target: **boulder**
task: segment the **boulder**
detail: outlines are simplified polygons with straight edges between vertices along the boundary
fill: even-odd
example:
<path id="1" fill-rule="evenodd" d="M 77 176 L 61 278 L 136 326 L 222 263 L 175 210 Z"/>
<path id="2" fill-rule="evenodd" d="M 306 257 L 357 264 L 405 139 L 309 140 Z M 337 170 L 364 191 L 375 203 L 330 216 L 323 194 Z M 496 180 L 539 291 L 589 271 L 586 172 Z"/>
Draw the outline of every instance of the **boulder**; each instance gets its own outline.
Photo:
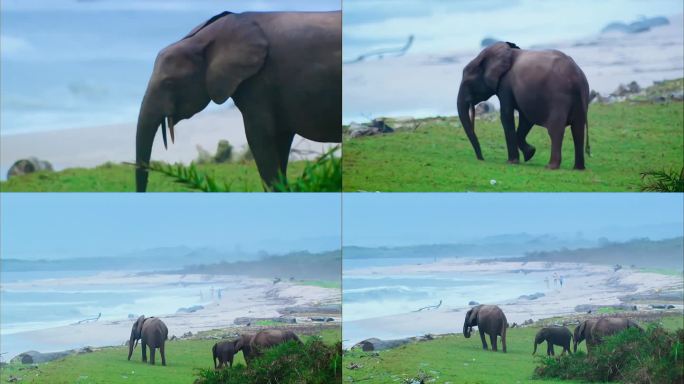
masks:
<path id="1" fill-rule="evenodd" d="M 188 308 L 183 307 L 178 309 L 176 313 L 193 313 L 198 311 L 204 308 L 203 306 L 199 305 L 194 305 L 196 306 L 186 307 Z"/>
<path id="2" fill-rule="evenodd" d="M 546 296 L 544 295 L 546 294 L 539 292 L 529 295 L 523 295 L 519 296 L 519 299 L 534 300 L 538 299 L 538 298 Z"/>
<path id="3" fill-rule="evenodd" d="M 40 171 L 53 171 L 52 165 L 47 161 L 39 159 L 35 157 L 29 157 L 29 158 L 17 160 L 10 168 L 7 175 L 7 180 L 14 176 L 18 176 Z"/>
<path id="4" fill-rule="evenodd" d="M 68 350 L 68 351 L 45 353 L 41 353 L 37 351 L 30 351 L 24 352 L 16 356 L 12 360 L 12 362 L 19 362 L 22 364 L 34 364 L 47 362 L 59 359 L 77 353 L 73 350 Z"/>
<path id="5" fill-rule="evenodd" d="M 358 343 L 351 348 L 353 349 L 360 349 L 363 351 L 378 351 L 390 349 L 394 348 L 416 341 L 416 338 L 411 337 L 411 338 L 398 339 L 392 340 L 383 340 L 376 338 L 372 338 L 364 340 Z"/>

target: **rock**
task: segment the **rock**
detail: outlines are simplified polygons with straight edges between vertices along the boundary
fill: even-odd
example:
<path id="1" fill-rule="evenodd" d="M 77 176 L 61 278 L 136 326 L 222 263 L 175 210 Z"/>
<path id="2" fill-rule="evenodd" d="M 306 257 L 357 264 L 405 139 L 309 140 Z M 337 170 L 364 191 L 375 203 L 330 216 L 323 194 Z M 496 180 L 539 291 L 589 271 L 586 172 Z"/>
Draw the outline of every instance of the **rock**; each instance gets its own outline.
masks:
<path id="1" fill-rule="evenodd" d="M 189 331 L 185 333 L 180 337 L 184 338 L 188 338 L 193 336 L 192 332 Z"/>
<path id="2" fill-rule="evenodd" d="M 200 305 L 196 305 L 194 306 L 193 306 L 185 308 L 180 308 L 175 312 L 178 313 L 193 313 L 198 311 L 204 308 L 204 307 Z"/>
<path id="3" fill-rule="evenodd" d="M 532 325 L 534 323 L 533 319 L 527 319 L 529 320 L 525 320 L 522 324 L 524 326 L 528 325 Z"/>
<path id="4" fill-rule="evenodd" d="M 486 101 L 478 103 L 475 107 L 475 114 L 478 115 L 486 114 L 488 113 L 495 112 L 496 110 L 493 104 L 487 101 Z"/>
<path id="5" fill-rule="evenodd" d="M 669 98 L 672 100 L 679 101 L 683 101 L 684 99 L 684 91 L 677 91 L 669 94 Z"/>
<path id="6" fill-rule="evenodd" d="M 90 353 L 94 352 L 93 348 L 89 346 L 87 346 L 78 350 L 77 353 L 80 354 Z"/>
<path id="7" fill-rule="evenodd" d="M 334 319 L 330 317 L 311 317 L 310 320 L 314 322 L 330 322 L 334 321 Z"/>
<path id="8" fill-rule="evenodd" d="M 649 31 L 651 28 L 670 24 L 669 20 L 665 17 L 659 16 L 661 17 L 644 18 L 630 23 L 618 22 L 614 22 L 610 23 L 603 28 L 601 32 L 604 33 L 610 32 L 631 33 L 631 34 Z"/>
<path id="9" fill-rule="evenodd" d="M 395 130 L 386 123 L 384 118 L 373 119 L 370 123 L 361 124 L 355 123 L 351 123 L 349 127 L 350 137 L 353 138 L 364 136 L 370 136 L 380 134 L 391 133 Z"/>
<path id="10" fill-rule="evenodd" d="M 486 38 L 482 39 L 480 44 L 482 48 L 484 48 L 492 45 L 502 40 L 491 37 L 484 37 Z"/>
<path id="11" fill-rule="evenodd" d="M 669 304 L 653 304 L 649 306 L 654 309 L 674 309 L 675 307 L 673 305 Z"/>
<path id="12" fill-rule="evenodd" d="M 304 306 L 288 307 L 278 310 L 278 312 L 284 315 L 289 315 L 306 313 L 311 314 L 341 314 L 341 305 L 337 304 L 328 304 L 330 305 L 312 306 Z"/>
<path id="13" fill-rule="evenodd" d="M 476 301 L 469 301 L 468 304 L 469 306 L 473 306 L 480 305 L 480 303 Z"/>
<path id="14" fill-rule="evenodd" d="M 37 351 L 30 351 L 24 352 L 14 357 L 11 361 L 14 362 L 19 362 L 22 364 L 34 364 L 47 362 L 59 359 L 77 353 L 73 350 L 68 350 L 68 351 L 45 353 L 41 353 Z"/>
<path id="15" fill-rule="evenodd" d="M 392 340 L 388 340 L 384 341 L 376 338 L 371 338 L 362 341 L 351 348 L 359 348 L 365 351 L 378 351 L 395 348 L 399 346 L 407 344 L 414 341 L 414 338 L 409 338 Z"/>
<path id="16" fill-rule="evenodd" d="M 21 159 L 17 161 L 12 165 L 8 171 L 7 176 L 7 180 L 14 176 L 18 176 L 28 174 L 35 172 L 44 171 L 53 171 L 52 165 L 47 161 L 39 159 L 35 157 L 30 157 L 26 159 Z"/>
<path id="17" fill-rule="evenodd" d="M 633 94 L 638 93 L 641 91 L 641 87 L 634 81 L 633 81 L 626 85 L 622 84 L 621 83 L 618 87 L 611 95 L 612 96 L 618 97 L 622 97 Z"/>
<path id="18" fill-rule="evenodd" d="M 179 339 L 174 335 L 173 334 L 169 340 L 172 341 Z"/>
<path id="19" fill-rule="evenodd" d="M 529 295 L 523 295 L 519 296 L 519 299 L 534 300 L 538 299 L 538 298 L 546 296 L 544 295 L 546 294 L 539 292 Z"/>

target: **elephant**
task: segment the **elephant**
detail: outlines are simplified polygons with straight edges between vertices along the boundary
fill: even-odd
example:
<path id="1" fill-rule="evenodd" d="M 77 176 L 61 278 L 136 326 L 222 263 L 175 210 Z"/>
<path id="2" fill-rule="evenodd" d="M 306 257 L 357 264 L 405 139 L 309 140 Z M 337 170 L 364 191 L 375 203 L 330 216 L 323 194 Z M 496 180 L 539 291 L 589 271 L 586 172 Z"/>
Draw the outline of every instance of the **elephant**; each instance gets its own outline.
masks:
<path id="1" fill-rule="evenodd" d="M 212 348 L 212 352 L 214 364 L 214 369 L 220 369 L 227 365 L 232 368 L 234 356 L 238 351 L 236 348 L 236 344 L 240 341 L 239 337 L 238 339 L 230 341 L 224 341 L 216 343 L 214 345 Z M 218 359 L 218 365 L 216 364 Z"/>
<path id="2" fill-rule="evenodd" d="M 588 124 L 589 85 L 585 75 L 572 58 L 557 50 L 534 51 L 521 49 L 512 42 L 499 42 L 486 48 L 474 59 L 465 66 L 457 98 L 457 109 L 460 120 L 478 159 L 484 160 L 475 130 L 475 105 L 496 94 L 500 102 L 500 117 L 504 131 L 508 154 L 508 163 L 519 164 L 519 148 L 523 153 L 525 161 L 529 161 L 537 150 L 525 140 L 530 130 L 536 124 L 547 128 L 551 141 L 551 156 L 547 168 L 558 169 L 561 162 L 561 150 L 565 127 L 570 124 L 574 143 L 575 162 L 574 169 L 580 170 L 585 169 L 583 148 L 590 155 Z M 516 133 L 514 115 L 516 109 L 519 114 L 518 128 Z"/>
<path id="3" fill-rule="evenodd" d="M 574 329 L 574 333 L 573 337 L 574 341 L 573 346 L 573 352 L 576 353 L 577 351 L 577 347 L 582 341 L 586 340 L 587 350 L 588 352 L 595 344 L 592 335 L 591 330 L 599 319 L 588 319 L 583 321 Z"/>
<path id="4" fill-rule="evenodd" d="M 301 341 L 295 333 L 285 330 L 263 330 L 252 336 L 248 335 L 244 335 L 235 343 L 236 352 L 241 349 L 245 357 L 245 361 L 249 365 L 253 359 L 259 357 L 263 351 L 276 345 L 290 341 L 294 341 L 301 344 Z"/>
<path id="5" fill-rule="evenodd" d="M 533 355 L 537 352 L 537 346 L 545 341 L 547 342 L 547 355 L 551 356 L 555 355 L 553 347 L 555 345 L 562 346 L 563 348 L 561 355 L 565 354 L 566 352 L 571 353 L 570 348 L 571 341 L 573 340 L 573 335 L 567 328 L 559 326 L 554 326 L 550 327 L 545 327 L 539 330 L 535 337 Z"/>
<path id="6" fill-rule="evenodd" d="M 238 13 L 224 12 L 213 17 L 195 28 L 182 39 L 161 50 L 156 58 L 153 70 L 142 101 L 137 122 L 136 143 L 136 191 L 146 192 L 148 177 L 148 167 L 155 136 L 160 126 L 165 147 L 167 147 L 166 130 L 167 122 L 172 143 L 175 141 L 174 126 L 184 119 L 188 119 L 205 108 L 212 101 L 221 105 L 230 97 L 242 115 L 248 144 L 267 190 L 286 173 L 290 149 L 295 134 L 320 142 L 341 142 L 341 12 L 252 12 Z"/>
<path id="7" fill-rule="evenodd" d="M 163 321 L 158 318 L 152 317 L 146 318 L 142 314 L 133 324 L 129 341 L 129 347 L 128 360 L 130 360 L 134 349 L 137 344 L 138 340 L 141 340 L 142 354 L 142 361 L 147 362 L 146 348 L 149 347 L 150 351 L 150 364 L 155 365 L 155 349 L 159 348 L 163 366 L 166 366 L 165 351 L 165 342 L 168 338 L 168 330 Z"/>
<path id="8" fill-rule="evenodd" d="M 505 354 L 506 350 L 506 330 L 508 326 L 506 317 L 502 310 L 497 305 L 480 305 L 470 309 L 466 314 L 463 329 L 463 334 L 468 339 L 471 335 L 473 325 L 478 327 L 484 351 L 487 350 L 487 344 L 485 338 L 485 333 L 489 334 L 492 347 L 492 351 L 497 351 L 497 336 L 501 336 L 502 349 Z"/>
<path id="9" fill-rule="evenodd" d="M 643 331 L 643 328 L 633 321 L 626 318 L 616 317 L 605 317 L 598 320 L 592 328 L 591 333 L 594 343 L 599 344 L 603 341 L 605 337 L 613 335 L 629 328 L 636 328 Z"/>

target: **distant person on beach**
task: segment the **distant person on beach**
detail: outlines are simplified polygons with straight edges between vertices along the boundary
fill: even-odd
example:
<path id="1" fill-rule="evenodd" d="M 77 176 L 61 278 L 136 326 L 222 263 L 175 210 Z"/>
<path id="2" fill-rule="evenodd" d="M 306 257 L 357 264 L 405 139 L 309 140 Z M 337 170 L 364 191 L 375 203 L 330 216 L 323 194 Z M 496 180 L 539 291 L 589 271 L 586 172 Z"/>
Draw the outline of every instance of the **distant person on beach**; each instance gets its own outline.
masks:
<path id="1" fill-rule="evenodd" d="M 546 277 L 545 277 L 544 281 L 548 290 L 550 288 L 549 284 L 549 280 L 548 276 Z"/>
<path id="2" fill-rule="evenodd" d="M 560 286 L 563 287 L 563 276 L 562 275 L 560 276 L 559 277 Z"/>
<path id="3" fill-rule="evenodd" d="M 554 272 L 553 276 L 554 286 L 555 287 L 557 286 L 558 282 L 558 277 L 557 273 Z"/>

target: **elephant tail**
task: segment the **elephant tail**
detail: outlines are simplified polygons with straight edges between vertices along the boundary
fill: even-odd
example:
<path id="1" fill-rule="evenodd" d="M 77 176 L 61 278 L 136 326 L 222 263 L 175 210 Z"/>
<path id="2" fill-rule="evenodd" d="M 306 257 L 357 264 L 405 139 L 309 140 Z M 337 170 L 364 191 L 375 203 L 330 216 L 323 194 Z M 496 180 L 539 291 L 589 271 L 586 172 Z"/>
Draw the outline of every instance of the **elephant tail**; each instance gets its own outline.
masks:
<path id="1" fill-rule="evenodd" d="M 589 136 L 589 127 L 588 116 L 585 125 L 586 123 L 586 134 L 585 151 L 588 156 L 591 157 L 591 152 Z"/>
<path id="2" fill-rule="evenodd" d="M 218 343 L 217 343 L 213 345 L 212 350 L 213 359 L 214 365 L 215 370 L 217 367 L 217 354 L 216 352 Z"/>

